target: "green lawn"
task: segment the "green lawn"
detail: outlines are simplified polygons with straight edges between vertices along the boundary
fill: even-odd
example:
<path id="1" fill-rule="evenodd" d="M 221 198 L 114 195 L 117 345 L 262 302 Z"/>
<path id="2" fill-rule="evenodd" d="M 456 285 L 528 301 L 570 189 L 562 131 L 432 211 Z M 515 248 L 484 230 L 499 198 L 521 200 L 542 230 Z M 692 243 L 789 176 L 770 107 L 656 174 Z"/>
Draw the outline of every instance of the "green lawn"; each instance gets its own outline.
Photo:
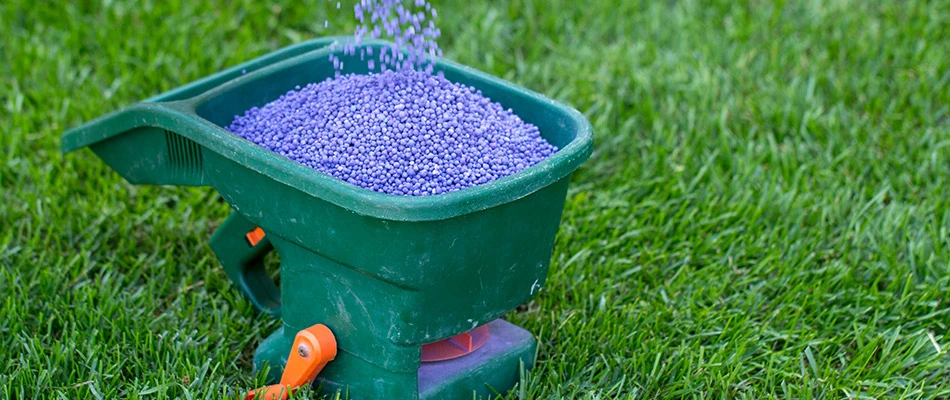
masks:
<path id="1" fill-rule="evenodd" d="M 950 398 L 950 63 L 950 4 L 936 1 L 736 1 L 530 0 L 451 1 L 437 1 L 446 56 L 573 105 L 587 115 L 595 127 L 596 153 L 574 177 L 545 290 L 535 300 L 506 317 L 536 334 L 540 342 L 539 364 L 510 398 L 709 398 Z M 318 36 L 352 32 L 352 16 L 320 0 L 289 6 L 249 0 L 216 4 L 183 0 L 37 3 L 28 0 L 0 1 L 0 398 L 223 398 L 263 382 L 250 368 L 252 349 L 280 323 L 255 313 L 222 273 L 206 242 L 229 210 L 209 188 L 132 187 L 88 151 L 61 156 L 58 139 L 66 128 L 285 45 Z"/>

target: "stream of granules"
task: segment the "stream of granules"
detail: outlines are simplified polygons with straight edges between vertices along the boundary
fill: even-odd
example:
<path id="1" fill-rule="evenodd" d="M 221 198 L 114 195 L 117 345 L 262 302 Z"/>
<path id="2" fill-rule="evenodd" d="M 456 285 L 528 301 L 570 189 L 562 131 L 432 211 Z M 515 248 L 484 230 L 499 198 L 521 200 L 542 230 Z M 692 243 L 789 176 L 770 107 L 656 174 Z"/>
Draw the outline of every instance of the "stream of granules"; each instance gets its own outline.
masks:
<path id="1" fill-rule="evenodd" d="M 375 71 L 378 64 L 380 71 L 392 69 L 399 71 L 410 69 L 419 69 L 432 72 L 432 62 L 443 55 L 436 41 L 441 35 L 441 31 L 436 27 L 434 20 L 438 15 L 437 10 L 424 0 L 412 0 L 413 6 L 406 6 L 411 1 L 401 0 L 360 0 L 354 7 L 354 15 L 359 23 L 351 39 L 341 45 L 345 54 L 355 55 L 364 38 L 373 39 L 387 39 L 394 43 L 376 54 L 372 54 L 372 49 L 360 50 L 360 59 L 366 61 L 370 71 Z M 330 55 L 331 60 L 338 71 L 343 69 L 343 63 L 334 55 Z"/>
<path id="2" fill-rule="evenodd" d="M 485 97 L 477 89 L 449 81 L 440 74 L 433 74 L 433 61 L 442 54 L 434 40 L 441 34 L 427 15 L 435 17 L 437 12 L 424 1 L 414 0 L 415 9 L 398 0 L 363 0 L 353 8 L 361 25 L 343 50 L 350 55 L 360 50 L 371 68 L 378 60 L 380 71 L 366 75 L 339 73 L 343 66 L 337 58 L 331 58 L 338 70 L 337 77 L 297 88 L 261 107 L 255 107 L 234 118 L 228 129 L 239 136 L 297 162 L 363 188 L 395 195 L 420 196 L 442 194 L 486 183 L 516 173 L 541 161 L 558 150 L 543 139 L 537 127 L 522 120 L 510 110 Z M 359 46 L 364 37 L 390 39 L 395 43 L 390 50 L 374 54 Z"/>

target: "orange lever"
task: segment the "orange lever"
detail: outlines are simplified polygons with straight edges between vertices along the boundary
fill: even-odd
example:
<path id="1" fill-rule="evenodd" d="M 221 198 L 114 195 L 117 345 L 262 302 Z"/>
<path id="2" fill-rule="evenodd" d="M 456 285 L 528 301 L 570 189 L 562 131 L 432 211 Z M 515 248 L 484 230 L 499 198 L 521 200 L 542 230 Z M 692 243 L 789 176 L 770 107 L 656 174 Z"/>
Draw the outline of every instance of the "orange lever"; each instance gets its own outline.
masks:
<path id="1" fill-rule="evenodd" d="M 249 243 L 251 247 L 255 246 L 265 237 L 265 233 L 260 227 L 256 227 L 255 229 L 247 233 L 245 236 Z"/>
<path id="2" fill-rule="evenodd" d="M 311 383 L 328 362 L 335 358 L 337 351 L 335 337 L 326 325 L 318 324 L 297 333 L 292 349 L 279 384 L 271 385 L 251 391 L 246 395 L 245 400 L 259 399 L 274 400 L 286 400 L 291 393 L 302 387 Z"/>

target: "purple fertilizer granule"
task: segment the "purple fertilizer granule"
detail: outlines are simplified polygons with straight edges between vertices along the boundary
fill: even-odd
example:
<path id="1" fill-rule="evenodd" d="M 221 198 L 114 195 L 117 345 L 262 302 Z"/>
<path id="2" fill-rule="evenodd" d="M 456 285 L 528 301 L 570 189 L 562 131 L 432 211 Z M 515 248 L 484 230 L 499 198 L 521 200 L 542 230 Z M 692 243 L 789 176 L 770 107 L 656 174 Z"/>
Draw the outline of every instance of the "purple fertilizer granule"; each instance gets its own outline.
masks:
<path id="1" fill-rule="evenodd" d="M 437 28 L 433 19 L 437 17 L 437 11 L 426 0 L 359 0 L 354 6 L 354 15 L 359 23 L 352 38 L 342 43 L 343 53 L 349 55 L 355 55 L 364 38 L 375 39 L 390 39 L 393 43 L 374 55 L 371 49 L 359 49 L 360 60 L 365 60 L 370 70 L 375 71 L 377 59 L 381 71 L 392 69 L 398 70 L 415 69 L 432 72 L 434 59 L 441 57 L 442 53 L 436 41 L 441 35 L 441 31 Z M 329 58 L 339 72 L 343 70 L 343 66 L 336 54 L 331 54 Z"/>
<path id="2" fill-rule="evenodd" d="M 537 127 L 523 121 L 511 111 L 483 96 L 480 91 L 425 72 L 405 70 L 366 75 L 345 75 L 292 90 L 271 103 L 248 110 L 244 115 L 236 116 L 228 129 L 241 137 L 293 160 L 360 187 L 389 194 L 419 196 L 440 194 L 479 185 L 516 173 L 541 161 L 558 150 L 542 138 Z"/>

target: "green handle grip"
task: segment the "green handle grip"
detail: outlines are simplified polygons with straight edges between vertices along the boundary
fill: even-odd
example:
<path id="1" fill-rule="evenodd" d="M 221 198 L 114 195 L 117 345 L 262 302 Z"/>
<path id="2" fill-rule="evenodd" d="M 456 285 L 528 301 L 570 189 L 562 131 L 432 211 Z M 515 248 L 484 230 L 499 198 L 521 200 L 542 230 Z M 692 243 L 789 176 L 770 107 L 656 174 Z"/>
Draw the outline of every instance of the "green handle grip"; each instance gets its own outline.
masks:
<path id="1" fill-rule="evenodd" d="M 274 249 L 266 236 L 262 238 L 254 244 L 249 241 L 246 235 L 258 227 L 234 211 L 225 222 L 219 227 L 211 239 L 210 246 L 218 258 L 228 276 L 245 296 L 250 300 L 256 309 L 279 318 L 280 314 L 280 291 L 275 283 L 266 272 L 263 260 L 265 255 Z"/>

